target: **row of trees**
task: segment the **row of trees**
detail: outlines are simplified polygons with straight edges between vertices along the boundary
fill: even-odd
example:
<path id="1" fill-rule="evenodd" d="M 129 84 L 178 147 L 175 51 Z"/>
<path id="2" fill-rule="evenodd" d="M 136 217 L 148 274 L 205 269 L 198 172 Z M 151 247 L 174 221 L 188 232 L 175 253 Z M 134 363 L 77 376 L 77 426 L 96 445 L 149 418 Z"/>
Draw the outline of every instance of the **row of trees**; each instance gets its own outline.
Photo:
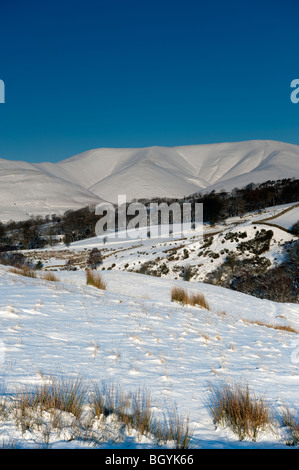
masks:
<path id="1" fill-rule="evenodd" d="M 141 199 L 138 201 L 150 206 L 151 201 L 159 204 L 163 202 L 170 204 L 178 201 L 181 205 L 185 202 L 198 203 L 203 203 L 203 220 L 212 224 L 222 221 L 230 217 L 241 216 L 248 212 L 261 210 L 267 207 L 295 202 L 299 201 L 299 179 L 283 179 L 276 181 L 270 181 L 260 184 L 250 184 L 243 188 L 236 188 L 229 192 L 223 190 L 219 192 L 214 191 L 204 194 L 196 193 L 187 197 L 179 198 L 155 198 L 150 200 Z"/>

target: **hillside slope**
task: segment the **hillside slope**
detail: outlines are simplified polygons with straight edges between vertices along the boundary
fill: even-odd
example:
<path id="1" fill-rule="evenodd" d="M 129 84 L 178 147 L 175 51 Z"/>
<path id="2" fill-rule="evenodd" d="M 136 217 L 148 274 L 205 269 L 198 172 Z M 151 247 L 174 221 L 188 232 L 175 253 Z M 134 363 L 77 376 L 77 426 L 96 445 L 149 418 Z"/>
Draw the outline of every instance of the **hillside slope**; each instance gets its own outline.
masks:
<path id="1" fill-rule="evenodd" d="M 186 286 L 184 282 L 131 273 L 110 271 L 103 274 L 108 284 L 106 292 L 86 285 L 85 272 L 58 272 L 60 282 L 48 282 L 40 278 L 33 279 L 10 273 L 7 268 L 0 266 L 0 279 L 2 338 L 0 337 L 1 373 L 6 395 L 23 386 L 42 386 L 52 376 L 64 379 L 80 377 L 91 386 L 104 380 L 107 384 L 118 385 L 128 393 L 145 388 L 151 394 L 155 416 L 162 420 L 165 412 L 176 410 L 178 414 L 188 418 L 192 435 L 191 448 L 211 449 L 274 448 L 287 449 L 286 443 L 288 436 L 285 428 L 278 424 L 282 407 L 296 408 L 298 384 L 298 345 L 297 334 L 283 329 L 287 324 L 298 330 L 298 305 L 280 304 L 258 299 L 218 287 L 199 283 L 188 284 L 188 291 L 204 293 L 210 305 L 209 310 L 197 307 L 185 307 L 171 300 L 170 293 L 173 286 Z M 155 448 L 158 444 L 150 437 L 140 436 L 124 427 L 119 428 L 116 421 L 96 420 L 93 429 L 98 441 L 90 441 L 80 438 L 80 426 L 72 431 L 70 417 L 64 412 L 63 417 L 67 425 L 62 430 L 50 428 L 50 412 L 39 416 L 38 427 L 31 424 L 24 430 L 17 426 L 11 412 L 1 419 L 0 428 L 3 445 L 16 441 L 18 448 L 35 448 L 47 445 L 53 448 L 142 448 Z M 208 406 L 211 395 L 211 387 L 217 387 L 226 382 L 247 383 L 252 392 L 264 397 L 275 419 L 273 425 L 259 431 L 257 442 L 247 438 L 242 441 L 226 426 L 215 426 Z"/>

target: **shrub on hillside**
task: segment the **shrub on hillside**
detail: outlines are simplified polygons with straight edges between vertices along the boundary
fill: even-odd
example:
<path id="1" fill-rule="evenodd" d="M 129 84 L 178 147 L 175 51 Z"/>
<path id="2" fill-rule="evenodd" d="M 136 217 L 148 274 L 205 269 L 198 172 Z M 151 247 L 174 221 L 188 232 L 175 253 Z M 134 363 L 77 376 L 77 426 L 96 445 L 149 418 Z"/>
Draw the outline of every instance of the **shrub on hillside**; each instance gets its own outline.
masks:
<path id="1" fill-rule="evenodd" d="M 249 391 L 248 385 L 244 387 L 239 385 L 232 386 L 230 385 L 225 385 L 222 387 L 212 389 L 212 393 L 209 405 L 212 416 L 216 424 L 228 425 L 238 436 L 241 441 L 247 437 L 256 440 L 259 431 L 264 429 L 270 424 L 272 420 L 269 409 L 263 399 L 257 397 Z"/>
<path id="2" fill-rule="evenodd" d="M 18 268 L 25 267 L 23 266 L 28 266 L 28 261 L 24 254 L 19 252 L 14 252 L 16 253 L 2 253 L 0 257 L 0 264 L 11 266 Z"/>
<path id="3" fill-rule="evenodd" d="M 291 232 L 295 235 L 299 236 L 299 219 L 291 228 Z"/>
<path id="4" fill-rule="evenodd" d="M 97 248 L 95 247 L 90 251 L 87 263 L 90 268 L 95 269 L 100 265 L 103 263 L 103 259 L 101 251 Z"/>

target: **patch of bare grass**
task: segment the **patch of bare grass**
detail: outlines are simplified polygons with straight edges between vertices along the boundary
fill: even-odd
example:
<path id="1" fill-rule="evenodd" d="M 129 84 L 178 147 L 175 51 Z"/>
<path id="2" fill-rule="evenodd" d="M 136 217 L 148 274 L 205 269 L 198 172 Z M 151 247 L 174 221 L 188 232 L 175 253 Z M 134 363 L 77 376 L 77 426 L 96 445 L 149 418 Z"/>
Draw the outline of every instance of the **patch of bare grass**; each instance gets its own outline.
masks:
<path id="1" fill-rule="evenodd" d="M 26 388 L 23 390 L 15 392 L 13 396 L 13 404 L 12 408 L 19 423 L 23 429 L 30 429 L 33 419 L 34 414 L 42 411 L 57 410 L 63 412 L 71 413 L 78 420 L 83 412 L 83 408 L 86 402 L 86 397 L 87 391 L 83 383 L 79 378 L 74 381 L 70 380 L 64 380 L 58 381 L 52 380 L 42 386 L 31 389 Z"/>
<path id="2" fill-rule="evenodd" d="M 192 437 L 189 426 L 189 421 L 184 419 L 175 412 L 167 415 L 163 420 L 158 420 L 154 415 L 152 411 L 152 401 L 149 393 L 140 389 L 134 393 L 125 393 L 118 387 L 103 384 L 102 386 L 95 385 L 92 397 L 92 407 L 94 415 L 98 417 L 102 415 L 107 416 L 113 414 L 117 416 L 123 424 L 129 428 L 134 429 L 142 435 L 151 436 L 160 444 L 170 442 L 178 449 L 182 449 L 189 448 Z"/>
<path id="3" fill-rule="evenodd" d="M 42 279 L 46 280 L 47 281 L 54 282 L 58 282 L 59 280 L 59 279 L 54 273 L 49 271 L 44 274 L 43 273 Z"/>
<path id="4" fill-rule="evenodd" d="M 285 331 L 298 334 L 298 331 L 291 327 L 292 326 L 284 325 L 275 325 L 266 323 L 259 321 L 251 321 L 251 323 L 273 329 L 283 331 Z"/>
<path id="5" fill-rule="evenodd" d="M 21 275 L 32 278 L 37 278 L 37 275 L 35 271 L 30 268 L 26 266 L 25 267 L 15 268 L 10 268 L 9 272 L 16 274 Z"/>
<path id="6" fill-rule="evenodd" d="M 99 289 L 105 290 L 107 286 L 107 284 L 102 278 L 100 274 L 96 271 L 89 269 L 87 269 L 86 272 L 86 284 L 89 285 L 93 286 Z"/>
<path id="7" fill-rule="evenodd" d="M 294 415 L 288 408 L 285 408 L 282 413 L 281 422 L 282 426 L 284 426 L 288 428 L 288 433 L 290 437 L 290 441 L 287 441 L 287 445 L 297 446 L 299 443 L 299 417 Z"/>
<path id="8" fill-rule="evenodd" d="M 187 293 L 184 288 L 178 287 L 174 287 L 171 291 L 171 300 L 182 304 L 185 305 L 188 303 L 189 297 Z"/>
<path id="9" fill-rule="evenodd" d="M 155 435 L 157 439 L 158 443 L 162 443 L 173 442 L 176 449 L 188 449 L 191 447 L 192 435 L 193 434 L 190 429 L 189 418 L 185 418 L 179 415 L 174 408 L 173 413 L 169 413 L 162 422 L 157 422 L 155 428 Z"/>
<path id="10" fill-rule="evenodd" d="M 217 424 L 229 426 L 238 436 L 241 441 L 247 437 L 256 440 L 258 432 L 271 424 L 272 419 L 270 413 L 269 408 L 262 398 L 258 398 L 249 390 L 248 386 L 235 385 L 233 386 L 226 384 L 219 388 L 215 388 L 211 390 L 212 393 L 209 405 L 210 411 L 214 421 Z"/>
<path id="11" fill-rule="evenodd" d="M 189 295 L 186 290 L 180 287 L 174 287 L 171 291 L 171 300 L 182 304 L 183 305 L 199 306 L 208 310 L 210 308 L 208 303 L 205 298 L 204 294 L 200 293 L 196 293 Z"/>

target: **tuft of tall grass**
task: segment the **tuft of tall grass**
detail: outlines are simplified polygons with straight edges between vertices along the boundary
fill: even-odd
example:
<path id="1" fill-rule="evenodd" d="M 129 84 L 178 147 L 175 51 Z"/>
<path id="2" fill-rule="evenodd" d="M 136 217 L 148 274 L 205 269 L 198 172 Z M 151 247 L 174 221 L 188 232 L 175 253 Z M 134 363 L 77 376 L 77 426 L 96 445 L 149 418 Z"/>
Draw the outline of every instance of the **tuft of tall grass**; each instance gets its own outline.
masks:
<path id="1" fill-rule="evenodd" d="M 204 294 L 200 293 L 197 293 L 189 295 L 186 290 L 180 287 L 174 287 L 171 291 L 171 300 L 174 301 L 181 303 L 184 305 L 199 306 L 208 310 L 210 308 L 208 303 L 205 298 Z"/>
<path id="2" fill-rule="evenodd" d="M 212 416 L 216 424 L 228 425 L 238 436 L 241 441 L 246 437 L 256 440 L 259 430 L 263 429 L 270 424 L 272 420 L 269 409 L 262 398 L 258 398 L 249 391 L 248 385 L 244 386 L 238 385 L 230 385 L 226 384 L 219 388 L 214 388 L 211 390 L 212 394 L 209 406 Z"/>
<path id="3" fill-rule="evenodd" d="M 164 421 L 160 422 L 156 422 L 154 434 L 157 439 L 159 443 L 173 442 L 176 449 L 187 449 L 191 447 L 192 434 L 189 423 L 189 417 L 185 418 L 177 414 L 177 411 L 174 409 L 173 413 L 169 413 L 168 415 L 164 417 Z"/>
<path id="4" fill-rule="evenodd" d="M 22 392 L 17 392 L 14 396 L 16 403 L 15 407 L 18 415 L 19 413 L 21 417 L 29 416 L 32 411 L 48 411 L 53 409 L 70 413 L 78 419 L 79 419 L 83 411 L 84 406 L 86 402 L 87 390 L 81 379 L 76 379 L 75 381 L 69 380 L 62 380 L 59 382 L 52 380 L 48 383 L 36 388 L 32 390 L 25 388 Z"/>
<path id="5" fill-rule="evenodd" d="M 12 439 L 8 440 L 3 440 L 1 445 L 0 443 L 0 449 L 13 450 L 18 449 L 20 446 L 16 440 Z"/>
<path id="6" fill-rule="evenodd" d="M 188 294 L 187 294 L 186 290 L 180 287 L 173 287 L 171 291 L 171 300 L 174 301 L 181 303 L 184 305 L 188 304 L 189 298 Z"/>
<path id="7" fill-rule="evenodd" d="M 191 436 L 189 425 L 189 419 L 185 420 L 175 412 L 166 416 L 163 421 L 156 419 L 152 411 L 152 402 L 150 394 L 146 391 L 140 389 L 134 393 L 125 393 L 118 386 L 102 384 L 102 388 L 96 384 L 92 396 L 92 406 L 94 415 L 99 417 L 102 413 L 105 417 L 113 413 L 120 419 L 125 426 L 137 430 L 140 434 L 154 437 L 158 443 L 166 443 L 170 441 L 174 444 L 177 449 L 181 449 L 190 448 Z"/>
<path id="8" fill-rule="evenodd" d="M 99 385 L 94 385 L 93 390 L 88 390 L 80 379 L 74 380 L 57 380 L 52 379 L 38 387 L 26 387 L 15 391 L 9 399 L 5 397 L 5 406 L 8 410 L 2 415 L 3 420 L 12 418 L 23 434 L 28 431 L 33 432 L 38 432 L 43 439 L 43 446 L 48 447 L 52 438 L 52 433 L 65 436 L 64 430 L 67 428 L 68 439 L 79 439 L 97 445 L 104 440 L 110 438 L 103 418 L 113 414 L 113 418 L 116 434 L 112 439 L 122 439 L 123 429 L 134 430 L 139 434 L 154 440 L 159 444 L 169 444 L 178 449 L 190 448 L 191 439 L 189 421 L 182 418 L 175 412 L 171 414 L 166 414 L 164 420 L 157 419 L 153 412 L 151 396 L 146 390 L 139 390 L 135 392 L 125 392 L 118 386 L 103 383 Z M 96 423 L 95 418 L 102 418 Z"/>
<path id="9" fill-rule="evenodd" d="M 86 269 L 86 284 L 89 285 L 93 286 L 99 289 L 105 290 L 107 286 L 107 284 L 102 278 L 100 274 L 96 271 L 90 269 Z"/>
<path id="10" fill-rule="evenodd" d="M 285 331 L 298 334 L 298 331 L 292 327 L 288 325 L 278 325 L 270 324 L 259 321 L 251 321 L 249 322 L 257 325 L 266 327 L 271 328 L 276 330 Z"/>
<path id="11" fill-rule="evenodd" d="M 155 427 L 155 423 L 151 409 L 152 407 L 151 397 L 150 394 L 144 391 L 138 390 L 132 397 L 132 423 L 133 427 L 139 431 L 143 435 L 150 434 L 154 434 Z"/>
<path id="12" fill-rule="evenodd" d="M 299 444 L 299 419 L 297 415 L 297 417 L 287 408 L 286 407 L 283 411 L 281 419 L 281 424 L 289 429 L 288 430 L 291 440 L 286 444 L 290 445 L 294 445 L 295 446 Z"/>
<path id="13" fill-rule="evenodd" d="M 91 402 L 94 415 L 99 417 L 102 413 L 104 416 L 108 416 L 111 414 L 115 414 L 122 419 L 126 419 L 128 413 L 128 409 L 130 404 L 130 398 L 129 394 L 122 391 L 118 386 L 113 385 L 108 385 L 104 383 L 100 386 L 96 383 L 93 388 L 93 392 Z"/>
<path id="14" fill-rule="evenodd" d="M 210 308 L 208 303 L 206 300 L 204 295 L 200 293 L 195 293 L 197 294 L 193 294 L 189 297 L 189 301 L 190 305 L 195 306 L 199 306 L 205 309 L 209 310 Z"/>

